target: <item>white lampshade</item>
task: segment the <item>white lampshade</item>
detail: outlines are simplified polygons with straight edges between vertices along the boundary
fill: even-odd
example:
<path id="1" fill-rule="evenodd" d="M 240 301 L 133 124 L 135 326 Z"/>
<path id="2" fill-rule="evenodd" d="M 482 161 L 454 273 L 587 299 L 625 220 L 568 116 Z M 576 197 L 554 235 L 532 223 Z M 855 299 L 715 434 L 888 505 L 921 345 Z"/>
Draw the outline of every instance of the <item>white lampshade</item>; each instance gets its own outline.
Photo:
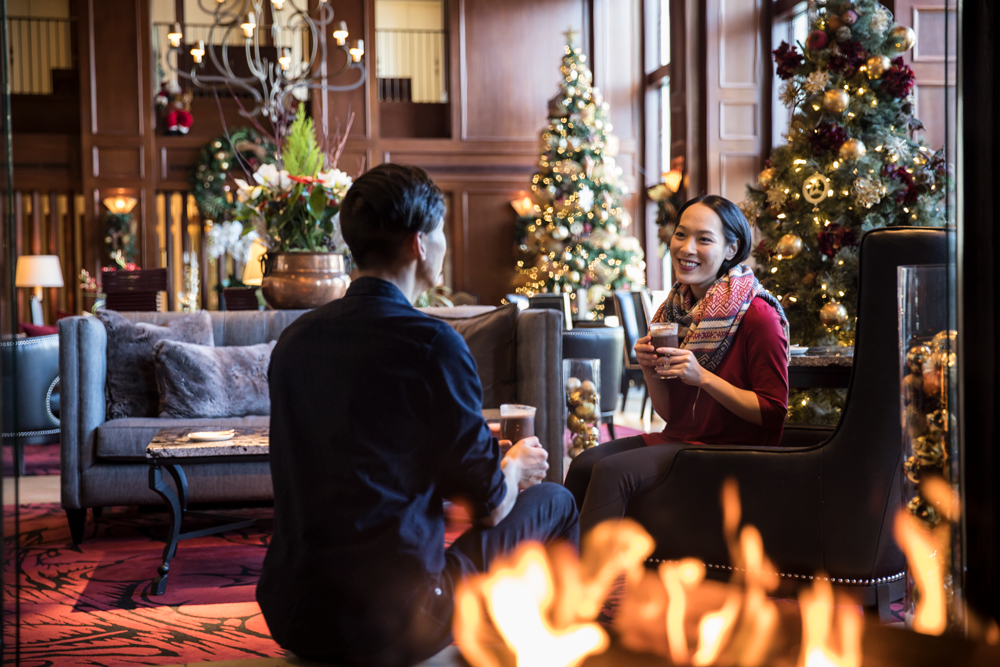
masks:
<path id="1" fill-rule="evenodd" d="M 55 255 L 22 255 L 17 258 L 15 283 L 17 287 L 64 287 L 64 282 L 59 257 Z"/>
<path id="2" fill-rule="evenodd" d="M 263 277 L 261 262 L 261 258 L 266 252 L 266 246 L 258 238 L 251 244 L 248 258 L 245 266 L 242 281 L 245 285 L 252 286 L 261 286 Z"/>

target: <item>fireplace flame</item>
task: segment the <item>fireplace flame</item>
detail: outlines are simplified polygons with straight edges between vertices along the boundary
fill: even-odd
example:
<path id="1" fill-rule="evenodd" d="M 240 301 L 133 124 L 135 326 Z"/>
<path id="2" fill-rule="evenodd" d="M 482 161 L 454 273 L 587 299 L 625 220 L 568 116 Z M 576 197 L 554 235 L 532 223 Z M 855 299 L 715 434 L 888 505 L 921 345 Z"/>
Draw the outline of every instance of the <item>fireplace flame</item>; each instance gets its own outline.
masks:
<path id="1" fill-rule="evenodd" d="M 928 528 L 906 510 L 900 510 L 897 514 L 894 526 L 894 536 L 907 559 L 917 592 L 915 608 L 912 626 L 915 631 L 930 635 L 941 635 L 946 629 L 948 620 L 945 580 L 950 543 L 950 522 L 958 519 L 960 515 L 960 501 L 953 488 L 941 478 L 935 477 L 921 483 L 921 493 L 944 519 L 935 528 Z"/>
<path id="2" fill-rule="evenodd" d="M 825 576 L 817 575 L 811 588 L 802 590 L 799 595 L 803 624 L 803 639 L 800 663 L 803 667 L 861 667 L 861 639 L 863 627 L 863 617 L 854 605 L 834 606 L 834 595 L 832 586 Z M 834 623 L 835 617 L 839 633 L 839 641 L 835 641 Z"/>

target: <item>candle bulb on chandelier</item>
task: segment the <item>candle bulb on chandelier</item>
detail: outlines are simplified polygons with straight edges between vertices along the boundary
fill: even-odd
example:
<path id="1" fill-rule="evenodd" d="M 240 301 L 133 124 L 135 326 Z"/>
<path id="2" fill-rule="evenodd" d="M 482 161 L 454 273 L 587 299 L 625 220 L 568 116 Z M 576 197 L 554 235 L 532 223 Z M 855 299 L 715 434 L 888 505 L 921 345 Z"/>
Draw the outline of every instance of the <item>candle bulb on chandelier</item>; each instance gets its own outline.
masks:
<path id="1" fill-rule="evenodd" d="M 361 58 L 364 54 L 364 41 L 359 39 L 355 42 L 355 46 L 349 50 L 354 62 L 360 62 Z"/>
<path id="2" fill-rule="evenodd" d="M 256 27 L 256 22 L 255 15 L 252 11 L 248 15 L 247 22 L 240 25 L 247 39 L 251 39 L 253 37 L 254 31 Z"/>
<path id="3" fill-rule="evenodd" d="M 273 6 L 274 4 L 275 9 L 280 11 L 283 7 L 284 0 L 272 0 Z"/>
<path id="4" fill-rule="evenodd" d="M 349 35 L 346 22 L 344 21 L 340 21 L 333 33 L 333 37 L 336 39 L 338 46 L 344 46 Z"/>
<path id="5" fill-rule="evenodd" d="M 277 59 L 283 71 L 287 71 L 289 68 L 291 60 L 290 49 L 286 47 L 282 49 L 282 55 Z"/>
<path id="6" fill-rule="evenodd" d="M 202 59 L 205 53 L 204 44 L 204 40 L 199 40 L 196 46 L 191 49 L 191 54 L 195 63 L 200 64 L 202 63 Z"/>
<path id="7" fill-rule="evenodd" d="M 175 22 L 172 27 L 171 32 L 167 36 L 168 39 L 172 48 L 179 48 L 183 35 L 180 24 Z"/>

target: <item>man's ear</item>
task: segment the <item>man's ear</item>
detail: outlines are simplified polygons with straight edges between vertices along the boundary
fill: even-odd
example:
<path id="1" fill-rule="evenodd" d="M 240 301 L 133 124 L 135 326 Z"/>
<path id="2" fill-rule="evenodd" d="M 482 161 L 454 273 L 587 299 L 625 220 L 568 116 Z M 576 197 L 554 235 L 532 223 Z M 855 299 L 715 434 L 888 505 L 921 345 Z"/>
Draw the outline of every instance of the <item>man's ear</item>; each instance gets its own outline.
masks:
<path id="1" fill-rule="evenodd" d="M 420 232 L 415 232 L 410 236 L 405 244 L 411 252 L 413 257 L 422 260 L 426 257 L 426 242 L 424 237 Z"/>

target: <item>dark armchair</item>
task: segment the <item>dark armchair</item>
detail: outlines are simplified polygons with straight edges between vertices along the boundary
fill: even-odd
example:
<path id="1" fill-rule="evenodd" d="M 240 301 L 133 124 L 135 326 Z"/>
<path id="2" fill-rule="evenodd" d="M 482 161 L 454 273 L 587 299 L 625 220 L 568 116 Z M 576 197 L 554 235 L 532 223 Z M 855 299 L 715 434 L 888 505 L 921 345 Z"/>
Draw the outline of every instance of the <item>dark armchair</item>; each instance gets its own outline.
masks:
<path id="1" fill-rule="evenodd" d="M 642 393 L 640 417 L 644 417 L 649 394 L 634 348 L 637 341 L 647 335 L 649 319 L 652 315 L 647 292 L 617 291 L 613 294 L 615 311 L 624 332 L 624 344 L 622 352 L 624 368 L 621 391 L 624 403 L 630 386 L 641 387 Z"/>
<path id="2" fill-rule="evenodd" d="M 730 565 L 723 536 L 719 493 L 724 480 L 731 476 L 739 482 L 744 521 L 760 528 L 766 550 L 786 583 L 807 583 L 817 572 L 826 572 L 836 584 L 857 593 L 865 606 L 878 606 L 881 617 L 888 617 L 889 602 L 903 596 L 906 563 L 891 534 L 895 512 L 903 505 L 900 484 L 902 457 L 899 393 L 896 269 L 899 265 L 944 263 L 948 238 L 944 230 L 925 228 L 893 228 L 872 231 L 863 238 L 860 254 L 858 323 L 853 371 L 843 414 L 833 434 L 819 444 L 802 447 L 763 448 L 726 446 L 663 445 L 675 449 L 673 463 L 657 486 L 631 500 L 625 514 L 639 521 L 657 541 L 653 560 L 694 556 L 704 560 L 711 571 L 723 571 Z"/>
<path id="3" fill-rule="evenodd" d="M 56 443 L 60 441 L 59 398 L 59 336 L 54 334 L 45 336 L 0 341 L 0 369 L 2 373 L 2 405 L 3 445 L 15 445 L 18 455 L 15 459 L 20 462 L 23 475 L 23 446 Z"/>

